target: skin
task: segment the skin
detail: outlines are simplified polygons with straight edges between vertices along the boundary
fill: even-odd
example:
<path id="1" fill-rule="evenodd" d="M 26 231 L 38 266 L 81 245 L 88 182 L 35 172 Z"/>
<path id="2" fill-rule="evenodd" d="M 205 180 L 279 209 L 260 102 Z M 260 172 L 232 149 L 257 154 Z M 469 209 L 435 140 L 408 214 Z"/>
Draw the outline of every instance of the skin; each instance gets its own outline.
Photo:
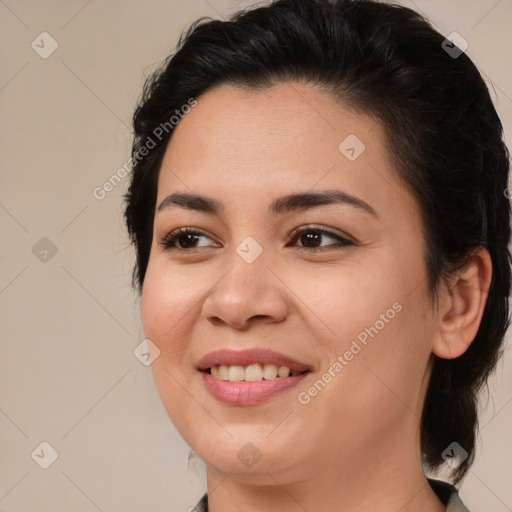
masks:
<path id="1" fill-rule="evenodd" d="M 218 216 L 175 206 L 155 212 L 153 243 L 142 293 L 142 318 L 145 334 L 162 352 L 152 365 L 155 382 L 170 418 L 187 443 L 206 463 L 210 511 L 255 511 L 441 511 L 446 509 L 427 484 L 422 470 L 419 443 L 419 423 L 434 352 L 441 357 L 457 357 L 467 349 L 478 329 L 491 276 L 491 264 L 487 251 L 476 252 L 466 268 L 440 289 L 438 307 L 433 309 L 427 287 L 422 223 L 416 202 L 397 177 L 378 121 L 356 112 L 311 84 L 281 83 L 261 91 L 223 85 L 206 92 L 173 131 L 159 175 L 157 205 L 172 192 L 207 195 L 222 204 L 225 210 Z M 195 365 L 202 356 L 221 348 L 239 349 L 252 347 L 270 348 L 310 365 L 313 370 L 300 384 L 259 405 L 235 406 L 220 403 L 209 394 Z M 349 204 L 332 204 L 275 216 L 268 212 L 270 201 L 291 193 L 338 189 L 362 199 L 375 210 L 376 216 Z M 308 404 L 299 403 L 298 394 L 309 389 L 363 331 L 376 323 L 397 302 L 403 307 Z M 203 232 L 192 249 L 164 250 L 158 242 L 175 229 L 189 226 Z M 293 239 L 295 228 L 314 224 L 356 243 L 339 248 L 336 239 L 326 234 L 308 247 L 321 247 L 315 252 L 304 252 L 308 238 Z M 352 163 L 337 147 L 351 133 L 365 143 L 365 151 Z M 248 235 L 254 238 L 264 250 L 254 262 L 248 264 L 235 250 Z M 236 455 L 249 442 L 254 443 L 262 457 L 249 468 Z"/>

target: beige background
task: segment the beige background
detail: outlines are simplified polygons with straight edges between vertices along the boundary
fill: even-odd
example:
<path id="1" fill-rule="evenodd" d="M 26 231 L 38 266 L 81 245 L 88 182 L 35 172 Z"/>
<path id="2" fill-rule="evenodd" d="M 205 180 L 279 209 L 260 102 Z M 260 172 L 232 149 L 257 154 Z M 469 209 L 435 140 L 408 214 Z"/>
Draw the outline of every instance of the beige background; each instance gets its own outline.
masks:
<path id="1" fill-rule="evenodd" d="M 121 199 L 127 184 L 126 179 L 99 201 L 92 194 L 128 160 L 130 145 L 130 118 L 144 78 L 174 47 L 181 30 L 201 14 L 221 18 L 245 3 L 226 0 L 148 1 L 65 0 L 56 1 L 0 0 L 0 96 L 1 120 L 0 148 L 1 176 L 0 201 L 1 254 L 0 283 L 1 364 L 0 381 L 0 512 L 84 511 L 186 511 L 204 492 L 204 476 L 193 468 L 187 472 L 187 448 L 170 423 L 153 386 L 150 371 L 134 357 L 133 351 L 143 338 L 136 299 L 129 286 L 134 255 L 128 245 L 122 218 Z M 469 43 L 467 52 L 494 85 L 492 94 L 503 121 L 510 147 L 512 120 L 512 77 L 510 72 L 512 0 L 417 0 L 403 3 L 423 11 L 445 35 L 457 30 Z M 461 495 L 472 511 L 503 512 L 512 510 L 512 451 L 510 437 L 512 422 L 512 357 L 509 349 L 490 388 L 476 463 L 462 486 Z M 45 30 L 58 42 L 58 49 L 45 60 L 30 47 L 34 39 L 40 52 L 51 49 L 49 38 L 41 49 L 39 34 Z M 46 470 L 37 465 L 50 452 L 33 451 L 45 440 L 59 453 L 56 461 Z"/>

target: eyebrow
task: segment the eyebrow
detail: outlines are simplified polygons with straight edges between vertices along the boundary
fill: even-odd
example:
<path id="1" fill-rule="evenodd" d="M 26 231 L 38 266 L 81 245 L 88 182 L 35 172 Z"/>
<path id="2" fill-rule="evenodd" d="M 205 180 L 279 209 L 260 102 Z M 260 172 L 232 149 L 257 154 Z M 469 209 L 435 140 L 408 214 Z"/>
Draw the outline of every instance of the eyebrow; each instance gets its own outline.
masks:
<path id="1" fill-rule="evenodd" d="M 336 204 L 345 204 L 365 211 L 375 217 L 379 217 L 377 213 L 370 205 L 360 198 L 339 190 L 324 190 L 326 191 L 298 193 L 288 195 L 278 198 L 271 203 L 269 207 L 269 213 L 276 215 L 288 213 L 295 211 L 301 211 L 320 206 Z M 186 193 L 179 193 L 177 192 L 165 197 L 157 208 L 158 212 L 171 207 L 178 207 L 203 212 L 214 215 L 218 215 L 223 212 L 224 208 L 222 204 L 215 200 L 206 196 Z"/>

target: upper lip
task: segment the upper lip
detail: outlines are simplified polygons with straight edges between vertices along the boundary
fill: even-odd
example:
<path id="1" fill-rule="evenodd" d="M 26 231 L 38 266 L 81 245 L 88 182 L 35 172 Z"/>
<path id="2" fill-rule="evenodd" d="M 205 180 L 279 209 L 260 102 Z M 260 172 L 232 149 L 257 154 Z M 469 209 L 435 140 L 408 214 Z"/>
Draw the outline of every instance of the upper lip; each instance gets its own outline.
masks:
<path id="1" fill-rule="evenodd" d="M 197 365 L 198 370 L 205 370 L 215 366 L 225 365 L 230 366 L 234 365 L 247 366 L 251 364 L 258 363 L 262 365 L 267 364 L 274 364 L 277 366 L 284 366 L 293 371 L 310 371 L 311 367 L 288 356 L 268 349 L 255 348 L 238 350 L 223 349 L 212 352 L 201 358 Z"/>

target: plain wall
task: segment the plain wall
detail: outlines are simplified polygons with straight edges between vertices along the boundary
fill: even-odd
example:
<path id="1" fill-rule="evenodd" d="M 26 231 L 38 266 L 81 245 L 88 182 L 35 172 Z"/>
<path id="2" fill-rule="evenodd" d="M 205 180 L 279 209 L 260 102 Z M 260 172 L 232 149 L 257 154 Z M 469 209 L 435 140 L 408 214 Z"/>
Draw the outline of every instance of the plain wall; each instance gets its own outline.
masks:
<path id="1" fill-rule="evenodd" d="M 101 200 L 92 194 L 127 162 L 130 152 L 130 120 L 145 74 L 149 73 L 173 50 L 181 30 L 202 14 L 220 18 L 249 3 L 224 0 L 162 1 L 52 0 L 44 1 L 8 0 L 0 2 L 0 108 L 1 113 L 0 154 L 1 176 L 0 199 L 1 254 L 0 281 L 1 370 L 0 375 L 0 512 L 43 512 L 56 510 L 91 511 L 184 511 L 193 506 L 205 490 L 204 475 L 187 470 L 188 449 L 168 419 L 153 384 L 150 369 L 138 361 L 132 352 L 144 337 L 138 313 L 138 302 L 130 286 L 134 253 L 128 244 L 122 217 L 122 197 L 127 185 L 126 177 Z M 457 30 L 469 43 L 467 52 L 494 87 L 492 92 L 510 147 L 512 119 L 511 33 L 512 5 L 511 0 L 418 0 L 402 3 L 422 11 L 445 35 Z M 482 414 L 477 459 L 459 492 L 471 511 L 502 512 L 512 510 L 512 451 L 510 437 L 512 422 L 512 358 L 509 349 L 490 383 L 490 393 Z M 42 469 L 31 454 L 44 440 L 54 447 L 59 457 L 48 469 Z M 47 59 L 41 57 L 54 43 L 41 32 L 48 32 L 59 46 Z"/>

